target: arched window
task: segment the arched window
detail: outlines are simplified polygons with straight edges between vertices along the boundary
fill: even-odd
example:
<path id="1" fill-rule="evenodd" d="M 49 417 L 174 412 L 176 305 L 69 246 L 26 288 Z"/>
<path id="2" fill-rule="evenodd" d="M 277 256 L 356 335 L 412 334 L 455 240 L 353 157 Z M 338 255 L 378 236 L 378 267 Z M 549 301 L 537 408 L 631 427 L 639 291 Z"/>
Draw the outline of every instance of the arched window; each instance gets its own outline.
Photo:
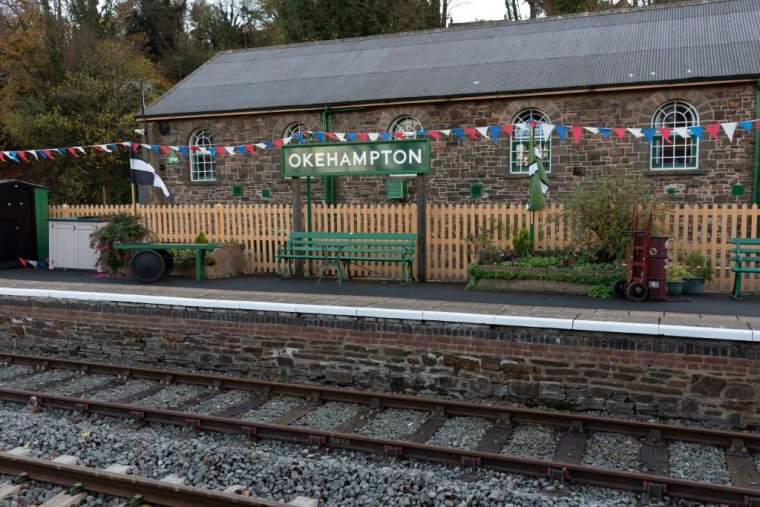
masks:
<path id="1" fill-rule="evenodd" d="M 285 129 L 283 137 L 286 138 L 294 138 L 300 141 L 296 136 L 300 135 L 302 140 L 304 141 L 308 140 L 309 130 L 305 124 L 299 123 L 294 123 Z"/>
<path id="2" fill-rule="evenodd" d="M 540 111 L 535 109 L 526 109 L 518 114 L 514 119 L 512 123 L 516 125 L 525 124 L 529 126 L 531 122 L 541 122 L 534 127 L 534 138 L 535 146 L 541 150 L 542 159 L 545 171 L 550 172 L 551 168 L 551 139 L 545 139 L 540 123 L 550 123 L 546 115 Z M 529 148 L 530 130 L 521 128 L 516 126 L 513 133 L 510 150 L 510 173 L 516 174 L 529 173 Z"/>
<path id="3" fill-rule="evenodd" d="M 200 150 L 191 149 L 189 154 L 191 171 L 191 181 L 212 181 L 216 180 L 215 160 L 208 148 L 213 146 L 213 137 L 210 132 L 203 130 L 198 130 L 190 137 L 190 147 L 200 147 Z"/>
<path id="4" fill-rule="evenodd" d="M 388 131 L 392 133 L 399 132 L 403 132 L 405 138 L 416 138 L 417 132 L 423 130 L 422 124 L 415 118 L 411 116 L 402 116 L 393 121 Z"/>
<path id="5" fill-rule="evenodd" d="M 680 101 L 673 101 L 660 106 L 653 116 L 652 123 L 652 128 L 672 128 L 677 130 L 671 133 L 668 143 L 659 132 L 652 138 L 651 153 L 651 170 L 692 169 L 697 168 L 698 158 L 699 138 L 689 132 L 688 127 L 697 126 L 699 121 L 696 111 L 690 104 Z"/>

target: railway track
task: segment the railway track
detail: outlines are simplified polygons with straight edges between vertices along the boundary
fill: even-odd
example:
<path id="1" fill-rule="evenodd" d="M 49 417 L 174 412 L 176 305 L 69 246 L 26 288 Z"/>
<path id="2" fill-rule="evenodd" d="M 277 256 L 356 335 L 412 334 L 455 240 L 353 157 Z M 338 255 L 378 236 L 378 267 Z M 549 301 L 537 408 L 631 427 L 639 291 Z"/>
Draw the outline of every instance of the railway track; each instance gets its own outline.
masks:
<path id="1" fill-rule="evenodd" d="M 0 354 L 0 400 L 29 404 L 36 410 L 49 407 L 130 419 L 138 423 L 153 422 L 181 426 L 190 431 L 200 430 L 239 433 L 250 439 L 266 438 L 312 446 L 341 449 L 412 459 L 542 477 L 559 482 L 577 482 L 643 493 L 653 498 L 671 497 L 714 503 L 760 507 L 760 478 L 752 453 L 760 452 L 760 434 L 705 429 L 429 398 L 264 381 L 13 354 Z M 669 445 L 678 442 L 716 447 L 724 455 L 730 485 L 673 477 L 669 469 Z M 639 443 L 639 468 L 633 471 L 584 465 L 589 442 L 596 433 L 627 435 Z M 537 424 L 557 429 L 559 435 L 553 455 L 547 459 L 518 456 L 503 451 L 521 427 Z M 484 421 L 483 430 L 473 444 L 457 447 L 434 445 L 437 434 L 456 418 L 471 418 Z M 367 431 L 376 419 L 391 412 L 422 414 L 410 433 L 380 439 Z M 249 416 L 278 397 L 296 400 L 271 419 L 263 421 Z M 326 429 L 310 422 L 320 410 L 340 410 L 350 406 L 340 423 Z M 97 399 L 107 390 L 115 390 L 134 382 L 139 389 L 114 402 Z M 160 393 L 173 388 L 184 390 L 184 396 L 168 405 L 154 402 Z M 98 376 L 98 386 L 77 390 L 83 377 Z M 213 416 L 196 407 L 209 407 L 226 396 L 226 403 L 218 402 Z M 20 389 L 7 386 L 20 384 L 31 386 Z M 66 394 L 54 394 L 66 385 Z"/>
<path id="2" fill-rule="evenodd" d="M 229 492 L 215 491 L 179 484 L 174 481 L 159 481 L 113 471 L 109 469 L 100 470 L 59 462 L 28 457 L 19 452 L 0 452 L 0 473 L 11 475 L 14 478 L 0 485 L 0 501 L 11 498 L 23 488 L 28 481 L 34 481 L 66 487 L 61 493 L 41 504 L 41 507 L 77 506 L 88 493 L 100 493 L 114 497 L 111 504 L 129 507 L 138 507 L 149 503 L 177 507 L 227 507 L 238 506 L 261 507 L 286 507 L 286 504 L 258 499 Z"/>

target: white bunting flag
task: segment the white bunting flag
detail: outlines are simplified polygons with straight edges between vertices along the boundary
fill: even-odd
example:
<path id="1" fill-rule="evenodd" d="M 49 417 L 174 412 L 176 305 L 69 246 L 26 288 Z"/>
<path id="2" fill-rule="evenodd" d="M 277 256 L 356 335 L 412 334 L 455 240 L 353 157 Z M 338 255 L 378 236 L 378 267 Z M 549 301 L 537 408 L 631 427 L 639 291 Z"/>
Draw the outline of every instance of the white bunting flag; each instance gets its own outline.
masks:
<path id="1" fill-rule="evenodd" d="M 594 127 L 584 127 L 585 130 L 593 134 L 599 134 L 599 129 Z"/>
<path id="2" fill-rule="evenodd" d="M 476 129 L 484 139 L 490 139 L 488 135 L 488 127 L 476 127 Z"/>
<path id="3" fill-rule="evenodd" d="M 439 132 L 444 135 L 449 136 L 451 135 L 451 129 L 446 129 L 444 130 L 440 130 Z"/>
<path id="4" fill-rule="evenodd" d="M 554 125 L 546 123 L 541 123 L 540 125 L 543 136 L 544 141 L 549 141 L 552 133 L 555 127 Z"/>
<path id="5" fill-rule="evenodd" d="M 102 151 L 107 153 L 111 153 L 113 151 L 105 144 L 100 144 L 102 145 L 97 145 Z"/>
<path id="6" fill-rule="evenodd" d="M 255 146 L 261 149 L 266 149 L 267 147 L 268 146 L 264 143 L 259 143 L 255 144 Z"/>
<path id="7" fill-rule="evenodd" d="M 728 123 L 722 123 L 721 126 L 731 142 L 733 142 L 733 136 L 737 126 L 737 122 L 732 122 Z"/>
<path id="8" fill-rule="evenodd" d="M 235 154 L 235 147 L 233 146 L 225 146 L 224 149 L 227 155 L 230 156 L 234 156 Z"/>
<path id="9" fill-rule="evenodd" d="M 287 145 L 291 144 L 292 138 L 292 136 L 281 139 L 283 140 L 283 145 Z"/>
<path id="10" fill-rule="evenodd" d="M 380 134 L 375 132 L 373 133 L 368 133 L 368 137 L 370 140 L 371 141 L 377 141 L 379 138 Z"/>
<path id="11" fill-rule="evenodd" d="M 32 150 L 27 150 L 25 151 L 35 157 L 36 160 L 39 160 L 39 157 L 36 151 Z"/>
<path id="12" fill-rule="evenodd" d="M 335 135 L 341 143 L 346 141 L 346 133 L 335 132 Z"/>
<path id="13" fill-rule="evenodd" d="M 628 128 L 627 130 L 633 135 L 637 138 L 640 138 L 644 136 L 644 135 L 641 128 Z"/>
<path id="14" fill-rule="evenodd" d="M 76 151 L 78 151 L 82 153 L 82 154 L 86 154 L 87 153 L 84 149 L 84 148 L 80 146 L 75 146 L 77 147 L 74 147 Z"/>
<path id="15" fill-rule="evenodd" d="M 680 136 L 680 137 L 684 139 L 688 139 L 692 136 L 689 130 L 689 127 L 676 127 L 678 128 L 673 128 L 673 132 Z"/>

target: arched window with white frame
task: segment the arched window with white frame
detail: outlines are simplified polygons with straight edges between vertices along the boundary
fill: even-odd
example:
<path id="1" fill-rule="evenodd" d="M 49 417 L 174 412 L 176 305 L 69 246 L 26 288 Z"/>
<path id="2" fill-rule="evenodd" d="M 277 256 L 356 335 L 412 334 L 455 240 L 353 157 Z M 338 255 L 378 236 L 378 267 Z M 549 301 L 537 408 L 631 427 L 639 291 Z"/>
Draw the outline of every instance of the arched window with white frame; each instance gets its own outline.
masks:
<path id="1" fill-rule="evenodd" d="M 540 149 L 542 161 L 546 172 L 551 172 L 551 138 L 544 139 L 544 132 L 541 126 L 542 123 L 549 124 L 548 118 L 542 111 L 535 109 L 527 109 L 522 111 L 516 116 L 512 122 L 515 126 L 510 146 L 510 173 L 515 174 L 527 174 L 529 171 L 529 152 L 530 126 L 532 122 L 538 122 L 534 128 L 534 142 L 536 147 Z M 525 125 L 529 128 L 521 128 L 520 125 Z"/>
<path id="2" fill-rule="evenodd" d="M 308 140 L 309 130 L 305 124 L 299 123 L 294 123 L 287 127 L 284 132 L 283 137 L 287 139 L 288 138 L 293 138 L 300 141 L 297 136 L 300 136 L 304 141 Z"/>
<path id="3" fill-rule="evenodd" d="M 209 149 L 213 144 L 213 136 L 206 130 L 201 129 L 193 133 L 190 139 L 190 145 L 191 149 L 189 153 L 191 174 L 191 181 L 212 181 L 216 180 L 216 171 L 214 158 Z M 197 147 L 197 149 L 192 148 Z"/>
<path id="4" fill-rule="evenodd" d="M 674 129 L 667 142 L 659 131 L 652 139 L 650 161 L 652 170 L 665 170 L 696 169 L 698 164 L 699 138 L 691 133 L 687 128 L 699 125 L 699 120 L 696 110 L 686 102 L 676 100 L 664 104 L 657 109 L 652 119 L 652 127 L 657 129 L 662 128 L 670 128 Z"/>
<path id="5" fill-rule="evenodd" d="M 397 118 L 393 121 L 389 129 L 391 133 L 401 132 L 404 134 L 404 138 L 410 138 L 408 139 L 416 138 L 418 131 L 422 131 L 423 127 L 420 121 L 413 117 L 408 115 L 404 115 Z"/>

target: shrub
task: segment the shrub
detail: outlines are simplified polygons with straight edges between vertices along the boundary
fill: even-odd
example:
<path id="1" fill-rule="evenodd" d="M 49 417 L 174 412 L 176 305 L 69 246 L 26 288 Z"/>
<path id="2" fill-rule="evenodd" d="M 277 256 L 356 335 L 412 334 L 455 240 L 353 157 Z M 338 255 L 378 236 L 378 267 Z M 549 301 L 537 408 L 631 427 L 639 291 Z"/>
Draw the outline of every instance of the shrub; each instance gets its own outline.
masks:
<path id="1" fill-rule="evenodd" d="M 517 231 L 513 240 L 513 247 L 516 257 L 525 257 L 529 256 L 532 252 L 532 246 L 530 238 L 530 234 L 528 230 L 524 228 L 522 228 Z"/>
<path id="2" fill-rule="evenodd" d="M 584 250 L 598 262 L 605 263 L 627 258 L 631 237 L 622 231 L 631 229 L 633 206 L 644 205 L 649 199 L 645 182 L 642 176 L 632 176 L 621 170 L 614 170 L 604 179 L 594 179 L 591 187 L 580 187 L 572 193 L 567 208 L 567 212 L 573 225 L 574 241 L 577 247 Z M 644 227 L 646 219 L 645 214 L 641 222 Z M 655 203 L 655 211 L 659 207 L 659 203 Z"/>
<path id="3" fill-rule="evenodd" d="M 696 278 L 703 278 L 709 281 L 713 279 L 714 270 L 712 260 L 705 257 L 701 252 L 695 251 L 680 251 L 677 257 L 677 262 L 682 265 L 687 269 L 689 277 Z"/>
<path id="4" fill-rule="evenodd" d="M 681 281 L 689 275 L 687 269 L 677 262 L 669 262 L 666 268 L 666 276 L 668 281 L 675 281 L 673 282 Z"/>
<path id="5" fill-rule="evenodd" d="M 126 213 L 121 213 L 110 217 L 109 223 L 92 232 L 90 236 L 90 247 L 98 251 L 97 265 L 104 271 L 114 274 L 122 267 L 126 266 L 130 253 L 124 250 L 117 250 L 112 247 L 115 242 L 133 242 L 142 241 L 149 237 L 151 233 L 150 229 L 143 224 L 139 215 L 130 215 Z"/>

